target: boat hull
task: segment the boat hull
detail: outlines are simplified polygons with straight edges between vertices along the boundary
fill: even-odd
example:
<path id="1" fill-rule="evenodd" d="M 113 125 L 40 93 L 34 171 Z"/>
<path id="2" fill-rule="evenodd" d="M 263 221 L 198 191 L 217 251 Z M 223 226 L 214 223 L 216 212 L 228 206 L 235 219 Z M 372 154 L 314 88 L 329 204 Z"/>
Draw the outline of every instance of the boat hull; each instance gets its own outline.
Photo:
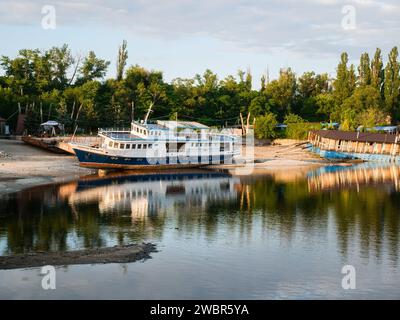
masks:
<path id="1" fill-rule="evenodd" d="M 102 154 L 100 153 L 74 148 L 75 153 L 80 163 L 80 166 L 84 167 L 100 169 L 124 169 L 128 170 L 137 169 L 149 169 L 153 168 L 160 169 L 189 168 L 199 167 L 214 164 L 232 163 L 233 155 L 221 155 L 217 157 L 207 156 L 209 157 L 202 157 L 200 156 L 180 158 L 174 157 L 169 157 L 148 159 L 144 157 L 126 157 Z"/>
<path id="2" fill-rule="evenodd" d="M 327 159 L 336 160 L 359 160 L 371 162 L 387 162 L 400 163 L 400 156 L 395 156 L 380 154 L 356 153 L 337 151 L 323 150 L 317 147 L 311 147 L 311 151 L 318 154 L 322 157 Z"/>

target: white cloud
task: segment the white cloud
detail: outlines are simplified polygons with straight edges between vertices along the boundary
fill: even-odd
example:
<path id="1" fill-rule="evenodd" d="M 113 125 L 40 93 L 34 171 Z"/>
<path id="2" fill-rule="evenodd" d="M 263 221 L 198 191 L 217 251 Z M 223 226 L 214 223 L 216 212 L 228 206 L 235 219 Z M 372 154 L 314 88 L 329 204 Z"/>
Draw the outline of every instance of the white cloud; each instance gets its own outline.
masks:
<path id="1" fill-rule="evenodd" d="M 109 28 L 122 27 L 137 35 L 160 38 L 165 40 L 196 35 L 203 35 L 233 44 L 239 49 L 261 52 L 269 52 L 283 49 L 303 55 L 318 55 L 335 54 L 342 49 L 357 52 L 380 46 L 393 46 L 398 44 L 400 6 L 396 0 L 381 1 L 375 0 L 271 0 L 267 1 L 255 0 L 156 0 L 152 1 L 138 0 L 77 0 L 65 1 L 59 0 L 45 1 L 8 0 L 0 2 L 0 24 L 12 25 L 40 24 L 41 16 L 40 12 L 42 5 L 51 4 L 57 8 L 57 22 L 61 25 L 105 26 Z M 352 31 L 346 31 L 341 28 L 342 6 L 348 4 L 355 6 L 357 15 L 357 28 Z"/>

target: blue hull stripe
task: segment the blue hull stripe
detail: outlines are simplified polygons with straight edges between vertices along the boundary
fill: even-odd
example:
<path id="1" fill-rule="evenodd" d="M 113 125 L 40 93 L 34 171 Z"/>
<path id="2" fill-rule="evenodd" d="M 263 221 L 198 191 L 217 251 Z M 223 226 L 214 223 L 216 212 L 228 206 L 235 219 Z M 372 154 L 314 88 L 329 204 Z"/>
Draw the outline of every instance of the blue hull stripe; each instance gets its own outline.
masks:
<path id="1" fill-rule="evenodd" d="M 311 151 L 316 153 L 323 157 L 328 159 L 339 160 L 361 160 L 365 161 L 384 162 L 393 162 L 400 163 L 400 156 L 395 156 L 379 154 L 357 153 L 344 152 L 334 151 L 322 150 L 316 147 L 311 147 Z"/>
<path id="2" fill-rule="evenodd" d="M 126 157 L 108 155 L 104 155 L 78 149 L 74 149 L 76 155 L 79 161 L 86 166 L 93 164 L 93 167 L 99 167 L 103 165 L 107 168 L 107 165 L 124 168 L 122 167 L 127 166 L 162 166 L 185 165 L 194 165 L 199 166 L 204 165 L 226 163 L 231 163 L 232 158 L 231 154 L 227 156 L 221 155 L 218 157 L 211 157 L 213 156 L 203 157 L 199 156 L 183 158 L 171 157 L 156 158 L 150 159 L 146 158 Z"/>

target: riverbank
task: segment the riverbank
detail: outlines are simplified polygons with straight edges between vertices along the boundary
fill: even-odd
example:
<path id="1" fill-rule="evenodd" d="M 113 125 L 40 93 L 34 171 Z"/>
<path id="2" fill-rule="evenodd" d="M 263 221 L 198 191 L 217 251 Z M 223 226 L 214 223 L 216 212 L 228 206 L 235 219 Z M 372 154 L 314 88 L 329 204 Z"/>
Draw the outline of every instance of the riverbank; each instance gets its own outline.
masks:
<path id="1" fill-rule="evenodd" d="M 95 173 L 95 170 L 80 167 L 78 162 L 74 156 L 56 154 L 34 147 L 30 146 L 19 140 L 8 140 L 2 139 L 0 142 L 0 195 L 19 191 L 26 188 L 45 184 L 70 181 L 78 178 L 81 176 Z"/>
<path id="2" fill-rule="evenodd" d="M 86 175 L 95 174 L 96 170 L 80 167 L 78 162 L 75 156 L 55 154 L 26 144 L 19 140 L 0 140 L 0 195 L 19 191 L 30 187 L 52 183 L 72 181 Z M 306 143 L 293 142 L 286 144 L 254 147 L 254 168 L 271 172 L 285 171 L 290 170 L 303 171 L 321 166 L 328 165 L 329 162 L 306 150 Z M 211 169 L 228 169 L 237 168 L 236 174 L 241 175 L 241 165 L 218 165 L 208 167 Z"/>
<path id="3" fill-rule="evenodd" d="M 258 173 L 272 173 L 285 172 L 288 174 L 295 174 L 301 172 L 303 173 L 309 170 L 323 166 L 329 165 L 332 163 L 318 155 L 308 151 L 308 145 L 306 141 L 281 141 L 281 143 L 264 146 L 254 146 L 254 164 L 240 165 L 233 164 L 231 165 L 222 165 L 208 166 L 212 169 L 221 169 L 223 168 L 231 170 L 232 174 L 239 175 L 243 174 L 247 175 L 250 167 Z"/>

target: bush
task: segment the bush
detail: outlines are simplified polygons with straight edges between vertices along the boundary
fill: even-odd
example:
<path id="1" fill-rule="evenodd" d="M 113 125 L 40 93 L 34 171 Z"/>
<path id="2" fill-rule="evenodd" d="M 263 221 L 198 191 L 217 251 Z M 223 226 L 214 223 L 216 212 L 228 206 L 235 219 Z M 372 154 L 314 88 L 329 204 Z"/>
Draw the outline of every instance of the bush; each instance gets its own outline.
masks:
<path id="1" fill-rule="evenodd" d="M 284 124 L 288 125 L 294 123 L 303 123 L 308 122 L 303 119 L 303 118 L 298 115 L 290 113 L 289 114 L 285 116 L 284 123 Z"/>
<path id="2" fill-rule="evenodd" d="M 321 128 L 321 124 L 317 123 L 289 123 L 287 128 L 286 131 L 286 138 L 300 140 L 305 140 L 309 137 L 308 136 L 309 131 L 316 130 L 320 130 Z"/>
<path id="3" fill-rule="evenodd" d="M 259 117 L 256 119 L 255 128 L 255 137 L 258 139 L 271 139 L 276 137 L 276 127 L 277 123 L 276 116 L 275 114 L 268 112 L 270 113 L 267 113 L 263 116 Z"/>

